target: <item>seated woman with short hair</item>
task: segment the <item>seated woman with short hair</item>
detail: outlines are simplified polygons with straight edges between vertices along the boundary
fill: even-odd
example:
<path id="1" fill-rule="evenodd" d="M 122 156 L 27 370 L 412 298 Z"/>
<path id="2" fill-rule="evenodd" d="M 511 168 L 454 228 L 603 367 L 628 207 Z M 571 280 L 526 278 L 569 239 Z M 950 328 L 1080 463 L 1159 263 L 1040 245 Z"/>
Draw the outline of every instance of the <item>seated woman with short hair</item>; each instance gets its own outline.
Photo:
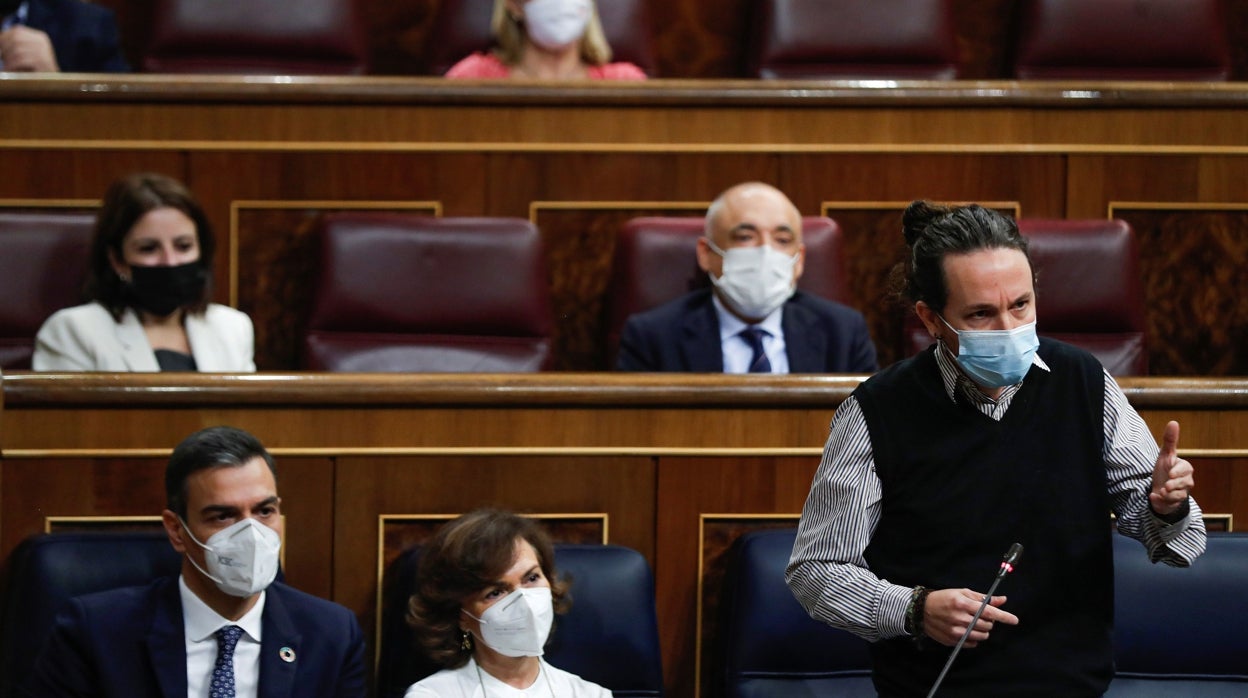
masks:
<path id="1" fill-rule="evenodd" d="M 32 364 L 36 371 L 148 371 L 254 372 L 254 330 L 248 315 L 229 307 L 210 303 L 214 236 L 202 209 L 182 183 L 161 174 L 139 173 L 115 181 L 106 193 L 96 221 L 91 245 L 87 291 L 90 303 L 58 311 L 45 321 L 37 334 Z"/>
<path id="2" fill-rule="evenodd" d="M 495 0 L 490 29 L 498 45 L 492 53 L 474 53 L 455 64 L 446 73 L 447 78 L 511 78 L 565 80 L 591 79 L 610 80 L 645 80 L 647 75 L 637 66 L 626 62 L 610 63 L 611 51 L 603 31 L 594 0 Z"/>
<path id="3" fill-rule="evenodd" d="M 541 658 L 556 614 L 565 612 L 570 603 L 567 597 L 568 583 L 556 576 L 553 547 L 547 534 L 531 519 L 491 508 L 470 512 L 444 526 L 421 553 L 415 593 L 409 599 L 408 620 L 427 656 L 445 669 L 410 686 L 403 697 L 466 696 L 472 698 L 525 695 L 564 698 L 602 698 L 612 695 L 606 689 L 549 665 Z"/>

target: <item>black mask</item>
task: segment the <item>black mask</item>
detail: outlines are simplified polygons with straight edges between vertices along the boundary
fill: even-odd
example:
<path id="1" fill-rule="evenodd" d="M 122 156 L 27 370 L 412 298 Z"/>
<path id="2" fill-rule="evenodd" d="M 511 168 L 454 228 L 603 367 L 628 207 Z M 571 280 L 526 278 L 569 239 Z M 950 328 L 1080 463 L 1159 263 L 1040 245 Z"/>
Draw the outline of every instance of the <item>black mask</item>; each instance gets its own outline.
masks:
<path id="1" fill-rule="evenodd" d="M 179 308 L 196 303 L 202 296 L 207 279 L 207 270 L 197 261 L 177 266 L 130 266 L 131 278 L 126 287 L 128 299 L 132 305 L 155 316 L 166 317 Z"/>

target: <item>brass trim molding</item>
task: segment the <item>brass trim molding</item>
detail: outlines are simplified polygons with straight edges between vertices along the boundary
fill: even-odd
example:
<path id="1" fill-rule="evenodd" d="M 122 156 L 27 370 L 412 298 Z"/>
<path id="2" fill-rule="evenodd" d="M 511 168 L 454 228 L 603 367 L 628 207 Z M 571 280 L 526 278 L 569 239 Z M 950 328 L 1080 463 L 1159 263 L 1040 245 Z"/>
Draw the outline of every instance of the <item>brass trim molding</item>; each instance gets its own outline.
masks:
<path id="1" fill-rule="evenodd" d="M 642 142 L 636 143 L 586 142 L 495 142 L 313 141 L 213 140 L 121 140 L 109 138 L 91 139 L 33 139 L 0 139 L 0 150 L 75 150 L 205 152 L 346 153 L 390 153 L 413 154 L 442 153 L 452 154 L 469 153 L 509 154 L 513 153 L 700 154 L 958 154 L 1047 155 L 1248 156 L 1248 145 L 1163 145 L 1044 143 L 715 143 Z"/>
<path id="2" fill-rule="evenodd" d="M 159 524 L 163 521 L 161 515 L 134 515 L 130 516 L 44 516 L 44 534 L 51 534 L 58 524 L 96 525 L 121 524 L 154 523 Z"/>
<path id="3" fill-rule="evenodd" d="M 711 202 L 681 201 L 621 201 L 599 200 L 568 200 L 564 201 L 542 200 L 534 200 L 529 203 L 529 221 L 537 226 L 538 216 L 541 211 L 626 211 L 664 209 L 676 211 L 691 211 L 703 214 Z"/>
<path id="4" fill-rule="evenodd" d="M 35 209 L 84 209 L 93 211 L 98 208 L 101 203 L 100 199 L 84 199 L 32 198 L 0 198 L 0 209 L 16 208 Z"/>
<path id="5" fill-rule="evenodd" d="M 1221 532 L 1234 532 L 1233 521 L 1233 514 L 1229 513 L 1214 513 L 1202 512 L 1202 516 L 1206 524 L 1207 529 L 1210 522 L 1217 522 L 1222 524 Z"/>
<path id="6" fill-rule="evenodd" d="M 703 638 L 702 634 L 704 607 L 704 569 L 706 530 L 707 523 L 717 521 L 757 521 L 790 522 L 796 525 L 802 515 L 798 513 L 705 513 L 699 514 L 698 537 L 697 578 L 695 629 L 695 698 L 700 698 L 703 668 L 702 663 Z"/>
<path id="7" fill-rule="evenodd" d="M 288 448 L 276 447 L 267 449 L 273 456 L 292 457 L 374 457 L 399 456 L 592 456 L 687 457 L 691 456 L 730 457 L 755 456 L 765 457 L 806 456 L 819 457 L 822 453 L 822 447 L 740 448 L 690 447 L 447 447 L 330 447 Z M 80 449 L 0 449 L 0 459 L 168 457 L 172 450 L 167 448 L 157 449 L 97 449 L 84 448 Z"/>
<path id="8" fill-rule="evenodd" d="M 1117 217 L 1115 210 L 1164 210 L 1202 212 L 1221 212 L 1248 211 L 1248 203 L 1224 202 L 1177 202 L 1155 201 L 1120 201 L 1110 200 L 1107 205 L 1107 217 L 1111 219 Z"/>
<path id="9" fill-rule="evenodd" d="M 870 210 L 893 211 L 902 212 L 912 201 L 820 201 L 820 215 L 831 217 L 830 212 L 837 209 L 870 211 Z M 986 208 L 1012 210 L 1015 219 L 1022 219 L 1022 207 L 1019 201 L 987 201 L 965 202 L 959 201 L 957 202 L 937 202 L 952 205 L 958 205 L 972 203 L 976 203 Z"/>
<path id="10" fill-rule="evenodd" d="M 622 446 L 592 447 L 432 447 L 276 447 L 267 449 L 275 456 L 294 457 L 369 457 L 404 456 L 560 456 L 715 457 L 821 457 L 824 447 L 640 447 Z M 145 458 L 168 457 L 172 448 L 129 448 L 107 449 L 82 448 L 78 449 L 0 449 L 0 459 L 65 458 Z M 1179 455 L 1186 458 L 1206 458 L 1225 459 L 1248 458 L 1248 449 L 1179 449 Z"/>

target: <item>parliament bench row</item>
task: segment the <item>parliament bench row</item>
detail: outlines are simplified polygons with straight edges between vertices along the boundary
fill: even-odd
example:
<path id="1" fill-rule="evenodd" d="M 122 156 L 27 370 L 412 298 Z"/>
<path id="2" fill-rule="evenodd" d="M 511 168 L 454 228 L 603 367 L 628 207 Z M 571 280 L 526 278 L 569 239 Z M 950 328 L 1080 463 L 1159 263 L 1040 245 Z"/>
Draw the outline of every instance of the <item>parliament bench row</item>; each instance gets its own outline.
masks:
<path id="1" fill-rule="evenodd" d="M 1115 534 L 1115 678 L 1107 695 L 1148 698 L 1174 695 L 1233 696 L 1248 690 L 1248 627 L 1235 611 L 1248 576 L 1248 534 L 1214 533 L 1205 552 L 1188 570 L 1150 564 L 1140 544 Z M 796 531 L 788 528 L 752 531 L 739 538 L 730 551 L 716 627 L 717 657 L 709 691 L 730 698 L 756 698 L 807 695 L 874 696 L 866 642 L 808 618 L 785 586 L 783 575 Z M 663 683 L 651 571 L 641 554 L 618 545 L 556 545 L 556 564 L 573 579 L 573 610 L 559 621 L 546 657 L 553 664 L 600 683 L 622 697 L 662 695 Z M 9 559 L 3 614 L 3 697 L 25 676 L 60 604 L 73 595 L 146 582 L 158 576 L 178 573 L 181 559 L 168 544 L 162 532 L 49 533 L 29 539 Z M 389 568 L 383 587 L 375 682 L 377 696 L 401 696 L 404 686 L 436 669 L 419 657 L 403 617 L 419 561 L 419 547 L 405 551 Z"/>
<path id="2" fill-rule="evenodd" d="M 957 0 L 842 0 L 834 4 L 813 0 L 747 0 L 737 5 L 749 18 L 731 44 L 742 47 L 738 77 L 801 79 L 951 79 L 962 77 L 966 37 L 959 35 Z M 1009 29 L 1009 76 L 1024 79 L 1131 79 L 1221 81 L 1231 78 L 1230 17 L 1223 0 L 1177 2 L 1129 0 L 1028 0 L 1012 10 Z M 138 69 L 150 72 L 207 72 L 279 74 L 361 74 L 373 72 L 372 56 L 380 47 L 370 46 L 365 29 L 367 9 L 345 0 L 301 0 L 300 22 L 290 22 L 290 12 L 258 11 L 255 2 L 233 0 L 206 5 L 198 0 L 157 0 L 144 27 L 124 15 L 140 10 L 133 1 L 107 1 L 123 15 L 123 27 L 143 36 L 129 39 L 127 49 Z M 419 75 L 440 75 L 460 57 L 489 48 L 492 0 L 441 0 L 426 8 L 415 2 L 407 16 L 423 17 L 426 27 L 407 27 L 406 35 L 422 33 L 426 37 L 415 68 Z M 653 4 L 644 0 L 598 0 L 597 4 L 615 59 L 635 63 L 656 77 L 697 77 L 659 67 L 658 50 L 673 41 L 656 19 Z"/>
<path id="3" fill-rule="evenodd" d="M 319 261 L 309 317 L 302 319 L 301 362 L 287 369 L 353 372 L 508 372 L 548 370 L 553 363 L 554 314 L 542 232 L 530 221 L 515 218 L 437 217 L 399 213 L 353 212 L 326 214 L 318 218 Z M 1144 302 L 1136 239 L 1130 226 L 1122 220 L 1021 219 L 1020 230 L 1029 238 L 1044 307 L 1039 323 L 1039 333 L 1088 348 L 1115 375 L 1144 375 L 1148 373 Z M 35 333 L 53 311 L 80 303 L 93 219 L 86 213 L 0 212 L 0 368 L 29 368 Z M 621 330 L 630 314 L 648 310 L 708 283 L 695 261 L 694 247 L 705 226 L 702 217 L 642 217 L 627 221 L 618 232 L 605 309 L 606 366 L 614 366 Z M 804 218 L 805 270 L 797 285 L 803 291 L 853 306 L 841 227 L 829 217 Z M 921 351 L 931 340 L 911 312 L 906 329 L 907 354 Z"/>

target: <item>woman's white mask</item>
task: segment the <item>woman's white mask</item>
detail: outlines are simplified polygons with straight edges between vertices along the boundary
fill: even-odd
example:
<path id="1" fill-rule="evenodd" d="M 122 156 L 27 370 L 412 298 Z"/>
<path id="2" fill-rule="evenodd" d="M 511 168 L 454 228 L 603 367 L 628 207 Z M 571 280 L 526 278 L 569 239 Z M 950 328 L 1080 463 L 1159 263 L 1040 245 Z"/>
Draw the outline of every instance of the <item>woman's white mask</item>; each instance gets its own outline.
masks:
<path id="1" fill-rule="evenodd" d="M 593 12 L 592 0 L 529 0 L 524 6 L 524 26 L 531 41 L 538 46 L 549 51 L 559 51 L 565 49 L 579 41 L 585 32 Z"/>
<path id="2" fill-rule="evenodd" d="M 553 599 L 550 587 L 533 587 L 516 589 L 487 608 L 479 619 L 464 610 L 464 614 L 477 620 L 480 625 L 480 638 L 485 645 L 502 655 L 510 657 L 542 656 L 553 622 Z"/>

